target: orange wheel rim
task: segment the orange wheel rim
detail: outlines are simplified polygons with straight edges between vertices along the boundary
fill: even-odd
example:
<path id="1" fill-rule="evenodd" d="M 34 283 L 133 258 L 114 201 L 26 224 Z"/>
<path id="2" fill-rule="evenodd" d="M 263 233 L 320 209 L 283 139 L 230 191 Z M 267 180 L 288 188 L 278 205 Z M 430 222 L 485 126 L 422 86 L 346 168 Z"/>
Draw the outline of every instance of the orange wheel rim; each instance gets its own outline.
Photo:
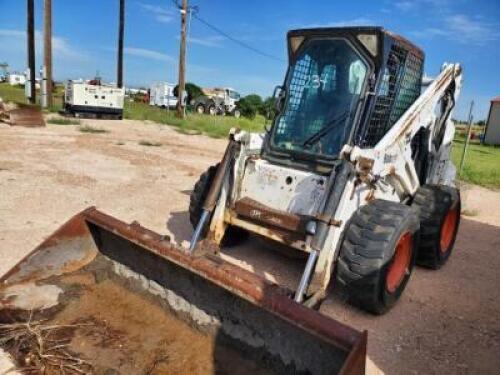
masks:
<path id="1" fill-rule="evenodd" d="M 407 232 L 401 236 L 397 243 L 394 256 L 392 262 L 389 267 L 386 279 L 386 288 L 389 293 L 394 293 L 400 285 L 409 271 L 413 249 L 412 237 L 411 233 Z"/>
<path id="2" fill-rule="evenodd" d="M 441 229 L 440 250 L 442 253 L 446 253 L 450 248 L 454 237 L 459 216 L 459 209 L 457 204 L 455 207 L 449 210 L 446 216 Z"/>

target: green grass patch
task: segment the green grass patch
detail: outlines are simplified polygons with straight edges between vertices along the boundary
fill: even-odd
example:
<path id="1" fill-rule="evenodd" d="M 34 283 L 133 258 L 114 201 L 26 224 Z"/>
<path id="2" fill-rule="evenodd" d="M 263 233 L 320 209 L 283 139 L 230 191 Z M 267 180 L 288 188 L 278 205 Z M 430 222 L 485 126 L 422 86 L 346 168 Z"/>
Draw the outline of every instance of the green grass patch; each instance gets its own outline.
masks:
<path id="1" fill-rule="evenodd" d="M 186 134 L 205 134 L 212 137 L 219 138 L 226 138 L 230 129 L 234 127 L 251 132 L 260 132 L 264 130 L 265 120 L 263 116 L 257 116 L 253 119 L 241 118 L 237 119 L 231 116 L 213 116 L 188 113 L 185 119 L 177 119 L 175 110 L 168 111 L 157 107 L 153 107 L 143 103 L 127 102 L 124 109 L 124 117 L 128 119 L 141 120 L 146 121 L 146 120 L 175 127 L 180 132 Z"/>
<path id="2" fill-rule="evenodd" d="M 129 119 L 140 120 L 147 120 L 162 124 L 166 124 L 174 127 L 180 132 L 184 134 L 205 134 L 212 137 L 219 138 L 226 138 L 230 129 L 235 127 L 252 132 L 260 132 L 264 130 L 264 126 L 266 122 L 263 116 L 257 115 L 254 119 L 242 118 L 237 119 L 231 116 L 213 116 L 188 113 L 186 119 L 180 119 L 176 117 L 174 109 L 169 111 L 157 107 L 153 107 L 143 103 L 126 101 L 124 109 L 124 117 Z M 0 96 L 5 101 L 10 101 L 18 103 L 26 103 L 26 99 L 24 95 L 24 87 L 20 86 L 11 86 L 5 83 L 0 83 Z M 63 90 L 62 86 L 57 86 L 54 95 L 54 105 L 46 111 L 49 112 L 58 112 L 62 107 L 62 102 Z M 37 92 L 37 102 L 40 98 L 39 92 Z"/>
<path id="3" fill-rule="evenodd" d="M 467 151 L 463 170 L 460 177 L 460 180 L 470 183 L 479 185 L 490 188 L 500 188 L 500 147 L 489 146 L 476 144 L 469 144 Z M 458 170 L 459 167 L 464 145 L 463 140 L 457 140 L 456 138 L 452 152 L 452 158 Z"/>
<path id="4" fill-rule="evenodd" d="M 51 118 L 46 121 L 50 124 L 61 125 L 79 125 L 81 124 L 80 120 L 76 119 L 64 118 Z"/>
<path id="5" fill-rule="evenodd" d="M 158 142 L 151 141 L 145 140 L 140 140 L 138 144 L 143 146 L 158 147 L 162 146 L 162 143 Z"/>
<path id="6" fill-rule="evenodd" d="M 16 85 L 18 86 L 11 86 L 10 84 L 3 82 L 5 83 L 0 83 L 0 97 L 6 102 L 10 101 L 16 103 L 27 103 L 24 86 Z M 53 94 L 53 105 L 47 109 L 47 112 L 59 112 L 62 108 L 62 104 L 64 92 L 64 87 L 61 85 L 55 87 Z M 39 105 L 40 102 L 40 91 L 36 89 L 36 100 Z"/>
<path id="7" fill-rule="evenodd" d="M 89 125 L 82 125 L 84 126 L 80 126 L 78 130 L 83 133 L 107 133 L 110 131 L 106 130 L 107 129 L 93 127 Z"/>
<path id="8" fill-rule="evenodd" d="M 7 83 L 0 83 L 0 96 L 3 100 L 5 102 L 11 101 L 17 103 L 27 103 L 25 96 L 24 90 L 24 86 L 12 86 Z"/>
<path id="9" fill-rule="evenodd" d="M 266 121 L 263 117 L 258 115 L 253 119 L 241 118 L 237 119 L 230 116 L 213 116 L 188 113 L 186 119 L 180 119 L 175 116 L 175 110 L 168 111 L 157 107 L 153 107 L 143 103 L 125 102 L 124 117 L 129 119 L 140 120 L 147 120 L 175 127 L 178 131 L 184 134 L 204 134 L 217 138 L 226 138 L 231 128 L 236 127 L 251 132 L 263 132 Z M 500 148 L 498 147 L 480 145 L 475 138 L 469 146 L 463 171 L 460 179 L 466 182 L 480 185 L 491 188 L 500 188 Z M 19 103 L 25 103 L 24 88 L 20 86 L 11 86 L 5 83 L 0 83 L 0 97 L 5 101 L 11 101 Z M 463 134 L 457 134 L 452 152 L 453 160 L 458 169 L 463 149 Z M 61 108 L 62 98 L 62 90 L 59 86 L 55 95 L 55 104 L 49 111 L 57 111 Z M 107 133 L 107 130 L 84 125 L 79 127 L 79 131 L 85 133 Z M 155 146 L 157 142 L 140 141 L 149 144 L 141 144 L 145 146 Z M 58 123 L 51 119 L 49 123 L 64 125 L 71 124 L 63 122 Z"/>

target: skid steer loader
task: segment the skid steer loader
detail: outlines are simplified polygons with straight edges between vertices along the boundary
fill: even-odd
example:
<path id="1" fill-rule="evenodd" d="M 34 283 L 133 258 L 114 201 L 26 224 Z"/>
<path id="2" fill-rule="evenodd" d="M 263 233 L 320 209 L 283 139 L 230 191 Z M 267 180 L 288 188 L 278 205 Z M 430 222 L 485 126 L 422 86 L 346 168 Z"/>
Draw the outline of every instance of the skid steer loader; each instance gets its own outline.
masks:
<path id="1" fill-rule="evenodd" d="M 263 135 L 233 130 L 223 159 L 200 177 L 190 198 L 190 217 L 195 229 L 189 251 L 136 223 L 126 224 L 91 207 L 73 217 L 0 279 L 0 349 L 10 354 L 14 366 L 25 372 L 118 374 L 155 373 L 249 374 L 264 373 L 365 374 L 367 335 L 306 307 L 318 305 L 325 295 L 332 271 L 353 302 L 372 312 L 381 313 L 393 305 L 405 287 L 415 261 L 435 269 L 443 265 L 451 253 L 460 218 L 460 196 L 453 184 L 455 171 L 448 157 L 455 127 L 448 121 L 460 88 L 461 72 L 459 65 L 445 64 L 440 74 L 425 92 L 420 94 L 423 53 L 411 43 L 380 28 L 357 28 L 297 30 L 288 34 L 290 65 L 283 87 L 276 90 L 278 113 L 271 128 Z M 220 245 L 243 240 L 249 231 L 309 254 L 297 291 L 291 291 L 229 263 L 213 253 Z"/>
<path id="2" fill-rule="evenodd" d="M 441 267 L 451 254 L 460 220 L 460 195 L 454 184 L 455 170 L 449 156 L 455 128 L 449 117 L 461 88 L 461 67 L 457 64 L 444 64 L 440 73 L 425 91 L 421 93 L 424 52 L 407 40 L 377 26 L 296 30 L 288 32 L 289 67 L 283 85 L 275 90 L 277 114 L 271 127 L 262 135 L 233 130 L 222 162 L 206 170 L 195 185 L 190 202 L 190 219 L 195 229 L 189 251 L 196 251 L 197 241 L 203 237 L 220 245 L 242 241 L 249 232 L 280 242 L 309 255 L 293 298 L 309 307 L 318 306 L 325 297 L 332 275 L 352 303 L 372 313 L 381 314 L 393 306 L 405 288 L 415 263 L 435 269 Z"/>

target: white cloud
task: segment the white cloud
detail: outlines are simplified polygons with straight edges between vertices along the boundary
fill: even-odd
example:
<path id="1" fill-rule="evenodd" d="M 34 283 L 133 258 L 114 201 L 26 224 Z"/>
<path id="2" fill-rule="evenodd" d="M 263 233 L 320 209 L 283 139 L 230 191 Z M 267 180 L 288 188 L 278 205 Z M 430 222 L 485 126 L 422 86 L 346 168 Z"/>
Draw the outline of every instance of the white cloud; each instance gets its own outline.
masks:
<path id="1" fill-rule="evenodd" d="M 449 0 L 398 0 L 400 1 L 390 2 L 399 10 L 405 12 L 412 11 L 421 6 L 427 7 L 432 6 L 430 7 L 441 9 L 447 8 L 450 2 Z"/>
<path id="2" fill-rule="evenodd" d="M 372 26 L 376 24 L 376 23 L 373 19 L 366 17 L 359 17 L 353 19 L 343 20 L 331 23 L 331 26 L 339 27 L 346 26 Z"/>
<path id="3" fill-rule="evenodd" d="M 171 10 L 165 7 L 150 4 L 141 2 L 136 3 L 143 9 L 148 12 L 152 14 L 155 18 L 155 20 L 161 23 L 169 23 L 174 17 L 174 12 Z"/>
<path id="4" fill-rule="evenodd" d="M 357 18 L 341 20 L 333 22 L 323 23 L 315 23 L 304 25 L 297 26 L 299 28 L 307 28 L 336 27 L 359 26 L 372 26 L 377 23 L 372 19 L 367 17 L 357 17 Z"/>
<path id="5" fill-rule="evenodd" d="M 52 38 L 52 46 L 53 52 L 56 58 L 62 58 L 78 60 L 88 60 L 88 56 L 83 53 L 72 48 L 66 39 L 57 36 Z M 42 46 L 42 39 L 41 34 L 37 39 L 37 43 Z"/>
<path id="6" fill-rule="evenodd" d="M 397 1 L 399 2 L 395 2 L 394 4 L 396 8 L 402 11 L 408 11 L 412 9 L 416 6 L 416 2 L 414 1 Z"/>
<path id="7" fill-rule="evenodd" d="M 157 51 L 141 48 L 129 47 L 125 47 L 124 49 L 124 53 L 128 55 L 144 58 L 149 59 L 168 62 L 175 62 L 174 58 L 166 54 Z"/>
<path id="8" fill-rule="evenodd" d="M 221 42 L 225 39 L 223 36 L 211 36 L 209 37 L 189 37 L 188 39 L 188 43 L 190 43 L 199 45 L 207 47 L 214 47 L 218 48 L 222 46 Z M 181 38 L 178 36 L 176 36 L 176 39 L 178 40 Z"/>
<path id="9" fill-rule="evenodd" d="M 24 37 L 26 36 L 26 32 L 17 30 L 4 29 L 0 29 L 0 36 L 11 37 Z"/>
<path id="10" fill-rule="evenodd" d="M 440 27 L 429 27 L 413 33 L 415 36 L 425 38 L 442 37 L 452 41 L 464 44 L 470 44 L 483 45 L 490 41 L 496 40 L 500 37 L 499 26 L 500 25 L 491 23 L 479 17 L 473 18 L 464 14 L 452 14 L 445 17 L 443 22 Z"/>
<path id="11" fill-rule="evenodd" d="M 60 59 L 86 61 L 90 57 L 80 50 L 75 49 L 71 47 L 66 38 L 52 35 L 52 47 L 54 58 Z M 0 29 L 0 44 L 2 44 L 8 54 L 9 50 L 16 51 L 21 50 L 26 52 L 26 41 L 27 35 L 25 31 L 10 29 Z M 43 35 L 41 31 L 37 30 L 35 32 L 35 46 L 37 54 L 41 54 L 43 49 Z"/>

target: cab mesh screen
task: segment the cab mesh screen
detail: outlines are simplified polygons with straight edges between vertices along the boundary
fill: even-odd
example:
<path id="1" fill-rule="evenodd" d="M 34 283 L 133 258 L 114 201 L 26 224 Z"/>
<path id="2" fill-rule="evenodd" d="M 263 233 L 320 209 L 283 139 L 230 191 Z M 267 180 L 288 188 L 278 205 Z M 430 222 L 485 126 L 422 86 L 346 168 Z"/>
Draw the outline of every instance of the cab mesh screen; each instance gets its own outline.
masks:
<path id="1" fill-rule="evenodd" d="M 396 43 L 391 46 L 391 51 L 385 69 L 383 78 L 378 90 L 378 94 L 368 127 L 363 138 L 359 143 L 364 147 L 372 147 L 376 145 L 388 131 L 414 102 L 420 94 L 421 80 L 423 64 L 423 59 L 417 56 L 400 45 Z"/>
<path id="2" fill-rule="evenodd" d="M 289 102 L 286 110 L 284 114 L 280 119 L 276 132 L 279 134 L 284 134 L 286 124 L 294 123 L 298 120 L 297 118 L 301 112 L 307 110 L 307 93 L 305 92 L 311 74 L 316 65 L 307 54 L 306 56 L 296 62 L 295 69 L 291 78 L 288 95 L 289 95 Z"/>

